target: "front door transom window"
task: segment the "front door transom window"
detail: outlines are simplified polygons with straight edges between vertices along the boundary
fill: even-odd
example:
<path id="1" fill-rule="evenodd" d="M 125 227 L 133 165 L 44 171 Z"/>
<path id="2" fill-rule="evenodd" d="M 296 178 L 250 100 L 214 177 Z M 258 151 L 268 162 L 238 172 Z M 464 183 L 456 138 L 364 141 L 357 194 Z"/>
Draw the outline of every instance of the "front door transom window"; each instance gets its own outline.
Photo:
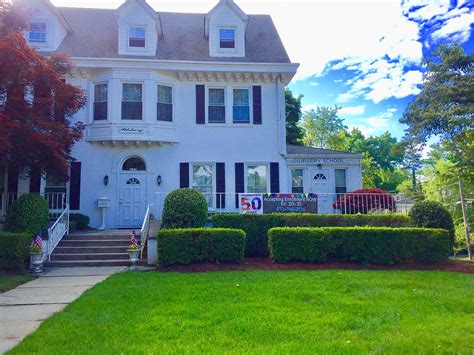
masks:
<path id="1" fill-rule="evenodd" d="M 140 181 L 136 178 L 131 178 L 127 180 L 126 184 L 129 185 L 140 185 Z"/>
<path id="2" fill-rule="evenodd" d="M 122 168 L 123 171 L 145 171 L 146 167 L 145 163 L 142 158 L 136 157 L 131 157 L 124 162 Z"/>
<path id="3" fill-rule="evenodd" d="M 317 173 L 316 175 L 315 173 L 314 180 L 317 181 L 323 181 L 327 180 L 327 178 L 325 174 L 321 173 Z"/>

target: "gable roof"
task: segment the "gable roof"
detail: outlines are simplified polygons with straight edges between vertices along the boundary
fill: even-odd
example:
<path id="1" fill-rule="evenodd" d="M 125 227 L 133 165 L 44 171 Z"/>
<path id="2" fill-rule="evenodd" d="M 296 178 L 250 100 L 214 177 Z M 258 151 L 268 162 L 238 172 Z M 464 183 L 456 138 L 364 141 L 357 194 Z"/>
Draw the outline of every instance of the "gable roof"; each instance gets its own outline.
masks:
<path id="1" fill-rule="evenodd" d="M 209 34 L 209 24 L 210 20 L 214 14 L 216 12 L 222 7 L 226 7 L 235 13 L 245 24 L 245 31 L 247 28 L 248 23 L 249 19 L 249 16 L 243 12 L 239 6 L 235 4 L 236 3 L 232 0 L 219 0 L 218 4 L 215 5 L 205 17 L 205 37 L 208 38 Z"/>
<path id="2" fill-rule="evenodd" d="M 360 158 L 364 155 L 359 154 L 341 151 L 329 149 L 318 148 L 293 145 L 287 144 L 287 155 L 326 155 L 330 154 L 333 155 L 338 155 L 351 156 L 354 158 Z"/>
<path id="3" fill-rule="evenodd" d="M 160 37 L 161 37 L 163 33 L 162 32 L 161 20 L 159 14 L 156 12 L 154 10 L 145 0 L 126 0 L 120 7 L 116 9 L 115 14 L 115 15 L 118 19 L 119 16 L 121 11 L 133 1 L 135 1 L 135 3 L 139 5 L 155 20 L 157 32 Z"/>
<path id="4" fill-rule="evenodd" d="M 163 32 L 163 36 L 158 42 L 156 55 L 152 57 L 142 57 L 148 59 L 187 61 L 228 62 L 267 63 L 291 63 L 270 15 L 249 15 L 249 19 L 246 37 L 246 56 L 242 58 L 222 58 L 209 56 L 209 42 L 204 36 L 204 23 L 206 14 L 159 12 Z M 118 55 L 118 31 L 116 22 L 114 17 L 115 9 L 94 9 L 58 7 L 59 11 L 69 23 L 74 32 L 67 35 L 57 50 L 68 53 L 71 57 L 114 58 L 141 58 L 137 56 Z"/>

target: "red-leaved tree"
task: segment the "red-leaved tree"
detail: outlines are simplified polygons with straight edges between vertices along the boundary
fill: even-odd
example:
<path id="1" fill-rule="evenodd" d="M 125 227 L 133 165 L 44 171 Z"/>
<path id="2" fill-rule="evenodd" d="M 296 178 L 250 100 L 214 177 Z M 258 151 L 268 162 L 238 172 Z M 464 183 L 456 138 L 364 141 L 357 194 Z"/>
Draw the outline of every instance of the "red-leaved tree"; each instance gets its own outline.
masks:
<path id="1" fill-rule="evenodd" d="M 378 188 L 369 188 L 367 189 L 361 189 L 342 195 L 333 205 L 334 209 L 338 209 L 347 214 L 358 214 L 356 213 L 366 214 L 370 212 L 385 211 L 396 212 L 396 199 L 388 192 Z"/>
<path id="2" fill-rule="evenodd" d="M 68 162 L 73 144 L 82 138 L 83 124 L 70 125 L 68 118 L 86 105 L 86 95 L 82 89 L 66 83 L 61 79 L 73 68 L 72 62 L 66 54 L 54 54 L 48 57 L 29 47 L 21 31 L 25 26 L 25 21 L 18 10 L 9 6 L 4 0 L 0 0 L 0 162 L 7 162 L 8 168 L 25 174 L 31 171 L 45 173 L 63 179 L 68 178 Z"/>

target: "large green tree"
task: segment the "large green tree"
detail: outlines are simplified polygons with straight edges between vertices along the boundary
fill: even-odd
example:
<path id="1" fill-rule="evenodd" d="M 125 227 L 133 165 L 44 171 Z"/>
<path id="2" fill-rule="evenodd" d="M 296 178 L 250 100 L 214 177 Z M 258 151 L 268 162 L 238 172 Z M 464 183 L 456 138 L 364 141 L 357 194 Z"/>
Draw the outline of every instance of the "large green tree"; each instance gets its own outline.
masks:
<path id="1" fill-rule="evenodd" d="M 285 104 L 286 126 L 286 132 L 287 144 L 302 145 L 303 134 L 303 130 L 300 126 L 300 120 L 302 116 L 302 105 L 301 101 L 303 97 L 303 95 L 294 96 L 290 89 L 285 89 Z"/>
<path id="2" fill-rule="evenodd" d="M 452 163 L 452 168 L 448 171 L 457 173 L 461 201 L 463 201 L 462 182 L 471 181 L 474 173 L 474 54 L 466 54 L 460 45 L 454 45 L 448 46 L 442 45 L 434 52 L 433 56 L 425 59 L 427 67 L 421 93 L 411 102 L 400 121 L 408 125 L 406 140 L 418 144 L 425 144 L 432 137 L 439 138 L 441 147 L 446 154 L 447 162 Z M 471 251 L 467 213 L 464 202 L 462 204 L 468 253 L 471 258 Z"/>
<path id="3" fill-rule="evenodd" d="M 306 112 L 303 117 L 303 122 L 302 126 L 304 130 L 304 136 L 303 141 L 304 145 L 322 148 L 329 148 L 330 141 L 342 131 L 348 128 L 343 123 L 343 119 L 338 117 L 338 113 L 339 107 L 329 107 L 321 106 Z"/>
<path id="4" fill-rule="evenodd" d="M 474 165 L 474 75 L 474 54 L 466 54 L 460 45 L 447 46 L 442 45 L 435 51 L 433 56 L 425 59 L 427 70 L 424 76 L 424 81 L 421 87 L 422 91 L 409 105 L 400 121 L 408 126 L 406 139 L 417 144 L 424 144 L 432 137 L 438 137 L 445 150 L 451 153 L 451 160 L 462 173 L 472 172 Z"/>

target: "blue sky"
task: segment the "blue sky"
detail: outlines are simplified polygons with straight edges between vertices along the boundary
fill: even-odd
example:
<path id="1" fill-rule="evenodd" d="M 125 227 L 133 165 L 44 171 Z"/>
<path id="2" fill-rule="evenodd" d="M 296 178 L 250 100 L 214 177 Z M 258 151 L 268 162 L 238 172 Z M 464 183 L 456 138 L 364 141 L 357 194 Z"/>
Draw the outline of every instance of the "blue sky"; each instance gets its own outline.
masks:
<path id="1" fill-rule="evenodd" d="M 474 1 L 461 0 L 234 0 L 248 14 L 270 14 L 292 61 L 301 65 L 290 87 L 296 94 L 304 94 L 303 103 L 305 110 L 320 105 L 342 107 L 340 115 L 349 127 L 359 127 L 365 135 L 377 135 L 387 130 L 397 137 L 402 137 L 404 128 L 398 122 L 407 105 L 419 91 L 418 86 L 422 81 L 423 68 L 421 64 L 423 55 L 432 51 L 438 44 L 459 41 L 469 52 L 474 50 L 473 26 L 474 22 Z M 156 11 L 169 11 L 207 13 L 219 0 L 146 0 Z M 106 8 L 117 8 L 124 0 L 51 0 L 55 5 Z"/>

